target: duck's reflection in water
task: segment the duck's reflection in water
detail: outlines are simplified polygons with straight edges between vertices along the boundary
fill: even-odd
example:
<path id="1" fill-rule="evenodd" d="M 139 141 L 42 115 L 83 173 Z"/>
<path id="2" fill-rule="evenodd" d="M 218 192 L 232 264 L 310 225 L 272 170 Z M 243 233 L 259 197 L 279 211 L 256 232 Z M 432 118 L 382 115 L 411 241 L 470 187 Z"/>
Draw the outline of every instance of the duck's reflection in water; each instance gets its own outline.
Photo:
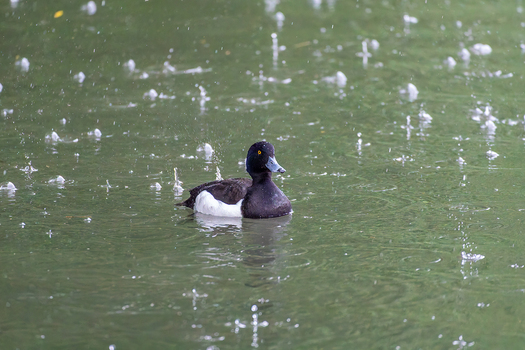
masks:
<path id="1" fill-rule="evenodd" d="M 288 215 L 276 218 L 262 219 L 246 219 L 240 218 L 218 217 L 194 213 L 197 222 L 204 231 L 212 233 L 212 236 L 223 234 L 233 234 L 241 240 L 242 249 L 236 253 L 242 260 L 243 264 L 247 267 L 250 278 L 245 284 L 251 287 L 259 287 L 265 285 L 271 285 L 277 282 L 280 278 L 278 268 L 275 260 L 282 255 L 282 251 L 277 243 L 286 235 L 288 223 L 292 220 L 292 216 Z"/>

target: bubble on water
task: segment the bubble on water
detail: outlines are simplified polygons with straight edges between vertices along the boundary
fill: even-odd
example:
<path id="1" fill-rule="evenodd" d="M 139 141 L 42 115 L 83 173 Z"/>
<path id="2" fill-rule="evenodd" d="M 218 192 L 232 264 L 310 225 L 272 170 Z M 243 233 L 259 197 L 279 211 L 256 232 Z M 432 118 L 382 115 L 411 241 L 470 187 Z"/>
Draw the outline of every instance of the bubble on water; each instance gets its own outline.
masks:
<path id="1" fill-rule="evenodd" d="M 409 100 L 413 101 L 417 99 L 419 91 L 418 90 L 414 84 L 410 83 L 408 85 L 408 90 Z"/>
<path id="2" fill-rule="evenodd" d="M 277 27 L 279 31 L 282 29 L 284 23 L 285 17 L 285 15 L 281 12 L 277 12 L 275 16 L 275 19 L 277 23 Z"/>
<path id="3" fill-rule="evenodd" d="M 22 72 L 26 72 L 29 70 L 30 64 L 29 60 L 25 57 L 15 62 L 15 65 L 19 67 Z"/>
<path id="4" fill-rule="evenodd" d="M 470 53 L 466 48 L 463 48 L 458 54 L 460 58 L 464 61 L 469 61 L 470 59 L 471 54 Z"/>
<path id="5" fill-rule="evenodd" d="M 213 153 L 215 152 L 210 144 L 206 143 L 202 144 L 204 145 L 200 145 L 197 149 L 197 152 L 204 152 L 204 156 L 206 160 L 211 160 Z"/>
<path id="6" fill-rule="evenodd" d="M 174 73 L 176 72 L 176 68 L 173 66 L 167 61 L 165 61 L 163 65 L 163 73 L 165 74 L 170 73 Z"/>
<path id="7" fill-rule="evenodd" d="M 3 88 L 3 86 L 0 82 L 0 92 L 2 92 Z"/>
<path id="8" fill-rule="evenodd" d="M 464 251 L 461 252 L 462 260 L 462 265 L 463 265 L 468 261 L 472 262 L 476 262 L 485 258 L 485 256 L 480 254 L 468 253 L 467 253 Z"/>
<path id="9" fill-rule="evenodd" d="M 5 182 L 0 185 L 0 190 L 5 191 L 16 191 L 17 189 L 15 185 L 11 182 Z"/>
<path id="10" fill-rule="evenodd" d="M 432 119 L 432 117 L 427 113 L 423 110 L 421 110 L 419 114 L 419 120 L 425 123 L 431 123 Z"/>
<path id="11" fill-rule="evenodd" d="M 183 182 L 178 179 L 177 170 L 177 168 L 174 168 L 174 185 L 173 190 L 176 196 L 181 196 L 184 190 L 182 186 Z"/>
<path id="12" fill-rule="evenodd" d="M 406 89 L 400 89 L 399 92 L 404 95 L 407 95 L 408 100 L 411 102 L 415 101 L 417 99 L 419 91 L 418 90 L 414 84 L 410 83 L 409 82 Z"/>
<path id="13" fill-rule="evenodd" d="M 275 12 L 276 7 L 280 2 L 280 0 L 265 0 L 265 10 L 268 14 L 269 13 Z"/>
<path id="14" fill-rule="evenodd" d="M 66 181 L 64 177 L 60 175 L 56 176 L 58 177 L 52 178 L 48 181 L 48 183 L 53 184 L 65 184 Z"/>
<path id="15" fill-rule="evenodd" d="M 457 349 L 462 349 L 465 347 L 470 347 L 474 345 L 476 343 L 474 342 L 468 342 L 464 340 L 462 335 L 460 335 L 458 340 L 453 341 L 452 344 L 455 345 L 459 345 L 459 348 Z"/>
<path id="16" fill-rule="evenodd" d="M 83 83 L 83 80 L 84 82 L 86 76 L 85 75 L 83 72 L 79 72 L 79 73 L 74 75 L 74 79 L 78 81 L 79 83 Z"/>
<path id="17" fill-rule="evenodd" d="M 455 59 L 453 57 L 449 56 L 444 62 L 444 64 L 448 66 L 450 70 L 451 69 L 455 67 L 457 63 Z"/>
<path id="18" fill-rule="evenodd" d="M 487 120 L 481 127 L 482 129 L 486 129 L 488 134 L 490 135 L 494 135 L 497 128 L 497 127 L 493 121 L 491 120 Z"/>
<path id="19" fill-rule="evenodd" d="M 486 156 L 489 160 L 493 160 L 497 158 L 499 155 L 499 154 L 491 150 L 490 150 L 486 152 Z"/>
<path id="20" fill-rule="evenodd" d="M 404 22 L 408 24 L 413 23 L 411 24 L 415 24 L 418 23 L 418 19 L 415 17 L 410 16 L 407 14 L 406 13 L 403 17 Z"/>
<path id="21" fill-rule="evenodd" d="M 150 89 L 148 92 L 144 93 L 143 98 L 148 98 L 153 101 L 158 97 L 158 93 L 154 89 Z"/>
<path id="22" fill-rule="evenodd" d="M 92 131 L 89 131 L 87 134 L 88 136 L 96 138 L 96 139 L 100 139 L 102 135 L 102 132 L 97 128 Z"/>
<path id="23" fill-rule="evenodd" d="M 322 0 L 310 0 L 310 2 L 312 6 L 315 10 L 319 10 L 320 9 L 322 4 Z"/>
<path id="24" fill-rule="evenodd" d="M 17 190 L 16 186 L 11 182 L 5 182 L 0 184 L 0 190 L 1 192 L 6 194 L 8 198 L 14 198 L 15 195 Z"/>
<path id="25" fill-rule="evenodd" d="M 347 81 L 347 77 L 346 76 L 343 72 L 339 71 L 336 74 L 336 82 L 338 86 L 338 87 L 342 87 L 346 86 Z"/>
<path id="26" fill-rule="evenodd" d="M 89 1 L 89 2 L 81 7 L 81 10 L 85 12 L 89 15 L 93 15 L 95 14 L 97 10 L 97 6 L 95 2 L 93 1 Z"/>
<path id="27" fill-rule="evenodd" d="M 378 49 L 380 45 L 378 41 L 375 39 L 374 39 L 370 41 L 370 47 L 372 50 L 376 50 Z"/>
<path id="28" fill-rule="evenodd" d="M 477 43 L 471 47 L 471 51 L 476 55 L 487 55 L 491 53 L 492 52 L 492 48 L 489 45 L 485 44 Z"/>
<path id="29" fill-rule="evenodd" d="M 131 59 L 124 63 L 124 67 L 130 71 L 130 72 L 134 72 L 136 67 L 135 61 L 132 59 Z"/>
<path id="30" fill-rule="evenodd" d="M 52 133 L 45 135 L 45 141 L 48 142 L 53 142 L 53 143 L 61 141 L 61 139 L 59 135 L 54 131 Z"/>

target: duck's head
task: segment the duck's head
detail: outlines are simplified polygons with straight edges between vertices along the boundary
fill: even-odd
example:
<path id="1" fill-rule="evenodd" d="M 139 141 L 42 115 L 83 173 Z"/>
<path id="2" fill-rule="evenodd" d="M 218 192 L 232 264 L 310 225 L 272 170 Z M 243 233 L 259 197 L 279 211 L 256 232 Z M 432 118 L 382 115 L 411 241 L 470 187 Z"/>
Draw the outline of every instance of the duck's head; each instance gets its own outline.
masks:
<path id="1" fill-rule="evenodd" d="M 258 174 L 275 172 L 284 173 L 285 169 L 280 166 L 277 162 L 275 158 L 275 150 L 273 145 L 268 142 L 262 141 L 256 143 L 252 145 L 248 151 L 246 162 L 246 170 L 253 178 L 253 175 Z"/>

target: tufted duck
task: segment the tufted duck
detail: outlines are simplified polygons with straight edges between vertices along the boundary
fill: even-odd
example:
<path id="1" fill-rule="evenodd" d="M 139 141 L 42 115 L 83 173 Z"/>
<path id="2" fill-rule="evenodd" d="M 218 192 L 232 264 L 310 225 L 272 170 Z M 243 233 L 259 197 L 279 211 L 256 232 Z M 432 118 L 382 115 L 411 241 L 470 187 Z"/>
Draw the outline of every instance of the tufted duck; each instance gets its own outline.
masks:
<path id="1" fill-rule="evenodd" d="M 246 162 L 246 169 L 252 179 L 240 178 L 213 181 L 198 186 L 190 190 L 190 198 L 176 205 L 185 206 L 201 213 L 218 216 L 254 218 L 267 218 L 278 217 L 290 214 L 292 210 L 290 201 L 286 196 L 272 181 L 272 172 L 286 172 L 276 161 L 274 148 L 272 144 L 262 141 L 252 145 L 248 151 Z"/>

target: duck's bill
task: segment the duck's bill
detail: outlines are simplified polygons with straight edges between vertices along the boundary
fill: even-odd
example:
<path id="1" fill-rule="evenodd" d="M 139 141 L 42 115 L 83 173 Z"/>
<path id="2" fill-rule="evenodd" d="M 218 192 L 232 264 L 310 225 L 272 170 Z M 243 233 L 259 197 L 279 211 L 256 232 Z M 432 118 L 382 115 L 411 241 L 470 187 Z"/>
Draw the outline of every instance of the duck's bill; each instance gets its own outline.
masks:
<path id="1" fill-rule="evenodd" d="M 280 166 L 277 162 L 275 158 L 276 157 L 269 157 L 269 159 L 266 165 L 266 166 L 270 171 L 275 172 L 284 173 L 285 171 L 285 169 Z"/>

